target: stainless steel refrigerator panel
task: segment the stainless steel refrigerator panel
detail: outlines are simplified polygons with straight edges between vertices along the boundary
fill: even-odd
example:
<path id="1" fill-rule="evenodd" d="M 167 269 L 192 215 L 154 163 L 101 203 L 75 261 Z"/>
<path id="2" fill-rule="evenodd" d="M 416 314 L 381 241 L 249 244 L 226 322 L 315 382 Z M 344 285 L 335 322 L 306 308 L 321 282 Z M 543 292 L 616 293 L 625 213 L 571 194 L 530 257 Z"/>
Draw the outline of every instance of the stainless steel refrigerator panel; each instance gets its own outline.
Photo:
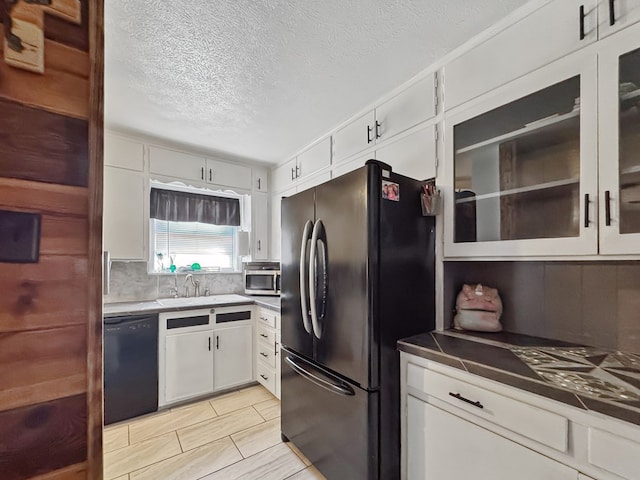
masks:
<path id="1" fill-rule="evenodd" d="M 308 277 L 309 254 L 312 229 L 315 223 L 314 190 L 311 189 L 288 198 L 284 198 L 282 202 L 281 275 L 281 333 L 282 344 L 309 358 L 313 358 L 313 344 L 312 327 L 309 312 Z"/>
<path id="2" fill-rule="evenodd" d="M 282 350 L 282 397 L 281 401 L 282 415 L 281 424 L 282 432 L 316 467 L 329 480 L 368 480 L 378 478 L 378 393 L 365 391 L 334 376 L 317 365 L 306 361 L 292 352 Z"/>
<path id="3" fill-rule="evenodd" d="M 375 346 L 368 307 L 370 278 L 369 263 L 368 215 L 369 211 L 367 187 L 367 169 L 363 168 L 316 187 L 316 218 L 312 248 L 312 274 L 315 266 L 315 275 L 310 280 L 312 292 L 316 292 L 315 302 L 311 298 L 315 311 L 313 317 L 316 352 L 315 360 L 329 369 L 353 381 L 364 388 L 377 388 L 378 382 L 371 367 Z"/>

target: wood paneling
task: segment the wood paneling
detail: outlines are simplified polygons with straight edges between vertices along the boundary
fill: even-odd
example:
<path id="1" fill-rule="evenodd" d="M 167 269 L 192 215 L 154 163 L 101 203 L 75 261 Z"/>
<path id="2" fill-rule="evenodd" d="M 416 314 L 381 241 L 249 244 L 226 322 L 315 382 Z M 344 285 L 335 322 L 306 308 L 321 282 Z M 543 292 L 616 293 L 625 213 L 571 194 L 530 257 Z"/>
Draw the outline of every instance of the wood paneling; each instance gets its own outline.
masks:
<path id="1" fill-rule="evenodd" d="M 40 255 L 66 255 L 87 256 L 88 252 L 88 222 L 86 219 L 51 215 L 43 215 L 42 220 L 42 226 L 40 250 Z"/>
<path id="2" fill-rule="evenodd" d="M 0 470 L 3 480 L 21 480 L 83 462 L 86 457 L 86 395 L 77 395 L 31 406 L 0 412 Z"/>
<path id="3" fill-rule="evenodd" d="M 87 189 L 24 181 L 0 177 L 0 207 L 7 209 L 14 209 L 59 215 L 63 215 L 87 218 L 89 209 Z"/>
<path id="4" fill-rule="evenodd" d="M 0 333 L 0 384 L 3 388 L 0 392 L 0 411 L 39 403 L 56 398 L 66 397 L 86 391 L 86 330 L 84 325 L 44 330 L 38 330 L 23 332 L 10 332 Z"/>
<path id="5" fill-rule="evenodd" d="M 59 326 L 87 324 L 89 291 L 87 287 L 88 269 L 87 258 L 80 257 L 52 256 L 40 258 L 40 262 L 35 264 L 3 264 L 0 274 L 0 332 L 7 332 Z"/>
<path id="6" fill-rule="evenodd" d="M 45 7 L 45 11 L 52 13 L 45 15 L 44 25 L 45 38 L 68 45 L 83 51 L 88 52 L 89 48 L 89 33 L 88 24 L 89 9 L 87 0 L 52 0 L 52 6 L 50 7 Z M 80 6 L 80 24 L 76 23 L 77 18 L 74 18 L 78 3 Z M 54 13 L 52 7 L 56 9 Z"/>
<path id="7" fill-rule="evenodd" d="M 0 176 L 68 185 L 87 186 L 88 180 L 88 125 L 86 121 L 47 112 L 4 99 L 0 99 L 0 111 L 4 112 L 0 117 L 0 149 L 3 159 L 0 165 Z"/>
<path id="8" fill-rule="evenodd" d="M 45 40 L 45 69 L 44 74 L 34 74 L 28 71 L 9 66 L 4 61 L 0 62 L 0 97 L 15 100 L 27 105 L 40 107 L 46 110 L 86 120 L 89 116 L 89 107 L 88 103 L 90 86 L 89 77 L 90 63 L 87 54 L 78 49 L 69 47 L 49 40 Z M 4 54 L 3 49 L 4 42 L 0 42 L 0 60 Z M 4 29 L 0 24 L 0 36 L 4 37 Z"/>
<path id="9" fill-rule="evenodd" d="M 90 160 L 89 181 L 90 198 L 89 209 L 90 232 L 89 241 L 89 301 L 87 339 L 88 344 L 87 365 L 88 369 L 87 400 L 88 417 L 87 428 L 87 442 L 88 478 L 99 480 L 103 478 L 103 352 L 102 279 L 103 172 L 104 168 L 103 149 L 103 112 L 104 98 L 103 93 L 104 71 L 104 6 L 102 0 L 93 1 L 89 19 L 91 44 L 90 48 L 91 70 L 90 80 L 92 88 L 89 103 L 90 111 L 89 150 Z"/>
<path id="10" fill-rule="evenodd" d="M 74 465 L 33 477 L 31 480 L 83 480 L 87 478 L 87 465 L 85 461 Z"/>

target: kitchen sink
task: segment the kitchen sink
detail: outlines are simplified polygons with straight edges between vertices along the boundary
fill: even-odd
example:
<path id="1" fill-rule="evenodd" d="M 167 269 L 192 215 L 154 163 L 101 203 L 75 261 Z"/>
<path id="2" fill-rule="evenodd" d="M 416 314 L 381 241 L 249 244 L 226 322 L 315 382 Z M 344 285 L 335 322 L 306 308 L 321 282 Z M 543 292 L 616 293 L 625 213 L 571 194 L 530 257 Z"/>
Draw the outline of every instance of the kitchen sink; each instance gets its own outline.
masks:
<path id="1" fill-rule="evenodd" d="M 215 295 L 196 297 L 165 298 L 155 300 L 161 305 L 167 307 L 178 307 L 201 306 L 211 306 L 223 303 L 236 303 L 246 301 L 246 299 L 240 295 L 230 294 L 224 295 Z"/>

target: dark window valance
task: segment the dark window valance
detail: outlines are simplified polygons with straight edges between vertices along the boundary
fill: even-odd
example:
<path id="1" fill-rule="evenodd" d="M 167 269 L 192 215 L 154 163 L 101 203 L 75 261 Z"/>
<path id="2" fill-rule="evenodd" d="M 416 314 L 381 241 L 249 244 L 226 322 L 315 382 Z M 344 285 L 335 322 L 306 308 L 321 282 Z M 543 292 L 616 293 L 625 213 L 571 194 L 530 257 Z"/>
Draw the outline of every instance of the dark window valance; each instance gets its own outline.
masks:
<path id="1" fill-rule="evenodd" d="M 240 204 L 239 199 L 198 194 L 152 188 L 150 202 L 150 217 L 162 220 L 181 222 L 196 222 L 229 226 L 240 226 Z"/>

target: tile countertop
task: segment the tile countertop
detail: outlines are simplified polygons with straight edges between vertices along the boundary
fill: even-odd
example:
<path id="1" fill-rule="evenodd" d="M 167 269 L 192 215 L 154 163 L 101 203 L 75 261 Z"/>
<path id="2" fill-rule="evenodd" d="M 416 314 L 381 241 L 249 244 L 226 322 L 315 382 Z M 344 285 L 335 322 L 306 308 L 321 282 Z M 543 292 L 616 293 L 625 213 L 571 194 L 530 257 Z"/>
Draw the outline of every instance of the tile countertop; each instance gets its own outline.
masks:
<path id="1" fill-rule="evenodd" d="M 463 370 L 477 375 L 583 409 L 594 411 L 635 424 L 640 426 L 640 355 L 617 352 L 609 350 L 517 334 L 445 331 L 422 334 L 398 341 L 398 350 Z"/>
<path id="2" fill-rule="evenodd" d="M 278 311 L 280 310 L 280 297 L 252 297 L 234 294 L 226 294 L 224 295 L 212 295 L 208 297 L 204 297 L 173 299 L 162 299 L 138 302 L 127 302 L 104 304 L 103 312 L 103 316 L 107 318 L 116 316 L 145 313 L 153 313 L 169 311 L 178 311 L 202 308 L 257 304 Z M 168 302 L 163 305 L 163 301 Z"/>

